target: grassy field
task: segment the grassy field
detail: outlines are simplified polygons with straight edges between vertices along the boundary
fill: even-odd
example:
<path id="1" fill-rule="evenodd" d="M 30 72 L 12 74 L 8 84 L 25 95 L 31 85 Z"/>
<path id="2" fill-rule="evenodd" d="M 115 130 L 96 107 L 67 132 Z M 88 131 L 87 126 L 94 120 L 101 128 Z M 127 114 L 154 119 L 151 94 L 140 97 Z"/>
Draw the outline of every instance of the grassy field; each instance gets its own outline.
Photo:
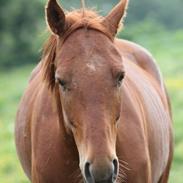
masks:
<path id="1" fill-rule="evenodd" d="M 182 183 L 183 163 L 183 54 L 182 50 L 183 46 L 183 34 L 178 32 L 173 35 L 160 36 L 156 39 L 149 41 L 147 37 L 140 35 L 136 40 L 151 51 L 157 60 L 163 73 L 169 93 L 171 97 L 174 119 L 175 150 L 174 160 L 171 172 L 170 183 Z M 0 71 L 0 183 L 27 183 L 29 182 L 25 176 L 20 166 L 19 162 L 17 158 L 16 153 L 14 142 L 14 123 L 16 112 L 20 98 L 27 84 L 28 78 L 33 66 L 26 66 L 12 70 Z"/>

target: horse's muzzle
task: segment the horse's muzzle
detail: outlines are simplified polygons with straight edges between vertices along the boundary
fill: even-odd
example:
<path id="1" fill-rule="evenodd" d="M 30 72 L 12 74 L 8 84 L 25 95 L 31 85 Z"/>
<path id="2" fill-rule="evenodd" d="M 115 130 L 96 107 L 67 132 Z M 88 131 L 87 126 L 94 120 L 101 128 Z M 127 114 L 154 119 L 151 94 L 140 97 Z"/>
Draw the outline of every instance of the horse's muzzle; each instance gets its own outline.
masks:
<path id="1" fill-rule="evenodd" d="M 95 167 L 92 163 L 88 162 L 85 163 L 84 172 L 84 176 L 86 183 L 115 183 L 116 179 L 117 179 L 118 169 L 118 161 L 119 160 L 115 159 L 113 161 L 104 166 Z"/>

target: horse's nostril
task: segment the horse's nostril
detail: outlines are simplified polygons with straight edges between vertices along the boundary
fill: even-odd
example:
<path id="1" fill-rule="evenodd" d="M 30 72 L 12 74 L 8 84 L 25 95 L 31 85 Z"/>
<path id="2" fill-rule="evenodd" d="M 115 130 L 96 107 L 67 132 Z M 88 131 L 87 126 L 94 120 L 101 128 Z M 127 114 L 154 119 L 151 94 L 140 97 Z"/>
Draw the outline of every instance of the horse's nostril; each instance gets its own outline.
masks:
<path id="1" fill-rule="evenodd" d="M 114 172 L 114 176 L 116 179 L 118 172 L 118 160 L 116 159 L 113 160 Z"/>
<path id="2" fill-rule="evenodd" d="M 92 182 L 90 183 L 94 182 L 91 180 L 93 180 L 90 170 L 90 165 L 92 165 L 88 162 L 86 162 L 84 170 L 85 178 L 88 183 Z"/>
<path id="3" fill-rule="evenodd" d="M 85 175 L 86 177 L 91 176 L 90 169 L 90 163 L 88 162 L 86 162 L 85 167 Z"/>

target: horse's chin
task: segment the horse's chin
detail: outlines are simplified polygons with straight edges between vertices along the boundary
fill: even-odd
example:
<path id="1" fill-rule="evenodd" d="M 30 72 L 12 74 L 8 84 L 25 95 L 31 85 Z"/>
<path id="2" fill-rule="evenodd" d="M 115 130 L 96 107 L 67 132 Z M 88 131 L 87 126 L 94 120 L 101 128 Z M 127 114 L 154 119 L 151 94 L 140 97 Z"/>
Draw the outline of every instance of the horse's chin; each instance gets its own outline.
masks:
<path id="1" fill-rule="evenodd" d="M 99 182 L 84 182 L 87 183 L 116 183 L 116 181 L 101 181 Z"/>
<path id="2" fill-rule="evenodd" d="M 99 182 L 94 182 L 97 183 L 116 183 L 116 181 L 101 181 Z"/>
<path id="3" fill-rule="evenodd" d="M 104 181 L 84 181 L 84 183 L 117 183 L 117 181 L 115 180 L 110 180 L 112 181 L 106 180 L 102 180 Z"/>

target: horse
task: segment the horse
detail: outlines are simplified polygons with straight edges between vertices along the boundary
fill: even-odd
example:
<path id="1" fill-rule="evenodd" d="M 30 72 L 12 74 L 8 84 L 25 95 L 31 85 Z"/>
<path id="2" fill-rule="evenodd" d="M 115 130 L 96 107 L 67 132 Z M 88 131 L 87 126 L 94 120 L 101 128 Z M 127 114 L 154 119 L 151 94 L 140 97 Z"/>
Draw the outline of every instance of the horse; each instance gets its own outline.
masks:
<path id="1" fill-rule="evenodd" d="M 128 0 L 121 0 L 104 18 L 94 11 L 85 8 L 65 13 L 56 0 L 49 0 L 46 9 L 46 21 L 51 34 L 43 49 L 42 59 L 33 71 L 27 88 L 21 100 L 16 119 L 15 137 L 18 156 L 24 171 L 32 183 L 116 183 L 126 182 L 131 183 L 167 183 L 173 155 L 173 139 L 171 109 L 169 97 L 159 69 L 154 59 L 146 49 L 132 42 L 116 38 L 117 31 L 120 26 L 121 19 L 124 19 L 128 5 Z"/>

